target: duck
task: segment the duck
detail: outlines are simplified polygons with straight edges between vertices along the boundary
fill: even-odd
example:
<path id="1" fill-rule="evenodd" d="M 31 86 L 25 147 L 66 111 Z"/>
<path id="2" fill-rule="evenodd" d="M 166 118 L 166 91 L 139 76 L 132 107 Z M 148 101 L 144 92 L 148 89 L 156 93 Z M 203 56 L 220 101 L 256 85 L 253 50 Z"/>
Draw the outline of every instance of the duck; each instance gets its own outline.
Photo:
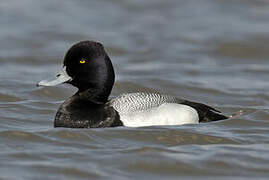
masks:
<path id="1" fill-rule="evenodd" d="M 55 116 L 54 123 L 54 127 L 77 128 L 99 128 L 123 126 L 131 127 L 154 126 L 172 125 L 174 126 L 188 124 L 195 124 L 222 120 L 231 118 L 234 115 L 228 116 L 223 114 L 218 110 L 210 106 L 200 103 L 194 102 L 169 95 L 160 93 L 142 92 L 126 93 L 113 98 L 109 98 L 112 89 L 115 81 L 115 75 L 113 66 L 110 58 L 101 43 L 94 41 L 87 40 L 76 43 L 66 52 L 63 62 L 63 67 L 53 80 L 43 80 L 37 83 L 38 86 L 54 86 L 65 83 L 71 84 L 78 89 L 74 95 L 66 99 L 60 106 Z"/>

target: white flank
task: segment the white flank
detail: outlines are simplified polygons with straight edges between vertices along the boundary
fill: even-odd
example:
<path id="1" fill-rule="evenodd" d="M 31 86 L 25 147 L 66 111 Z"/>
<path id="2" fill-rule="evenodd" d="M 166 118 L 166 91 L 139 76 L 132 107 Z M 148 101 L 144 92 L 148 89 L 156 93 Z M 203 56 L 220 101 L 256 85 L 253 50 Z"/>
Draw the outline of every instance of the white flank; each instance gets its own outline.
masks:
<path id="1" fill-rule="evenodd" d="M 164 103 L 158 107 L 150 108 L 152 109 L 142 111 L 127 113 L 119 113 L 121 121 L 123 122 L 124 126 L 133 127 L 149 126 L 164 125 L 176 125 L 191 124 L 195 124 L 199 123 L 199 119 L 197 111 L 189 106 L 179 104 L 171 103 Z"/>
<path id="2" fill-rule="evenodd" d="M 150 93 L 131 93 L 129 94 L 125 94 L 114 99 L 110 101 L 111 105 L 117 110 L 120 116 L 120 120 L 123 122 L 124 126 L 135 127 L 145 126 L 168 125 L 198 124 L 199 122 L 199 117 L 197 111 L 193 108 L 189 106 L 181 104 L 176 103 L 176 99 L 174 97 L 165 95 Z"/>

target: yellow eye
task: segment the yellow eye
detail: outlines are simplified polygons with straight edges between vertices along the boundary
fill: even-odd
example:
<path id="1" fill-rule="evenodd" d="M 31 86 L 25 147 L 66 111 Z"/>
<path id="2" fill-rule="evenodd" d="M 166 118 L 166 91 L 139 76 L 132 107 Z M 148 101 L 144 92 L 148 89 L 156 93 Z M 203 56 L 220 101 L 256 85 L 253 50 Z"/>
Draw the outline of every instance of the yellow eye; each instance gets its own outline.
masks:
<path id="1" fill-rule="evenodd" d="M 82 64 L 86 63 L 86 60 L 85 59 L 81 59 L 80 62 L 80 64 Z"/>

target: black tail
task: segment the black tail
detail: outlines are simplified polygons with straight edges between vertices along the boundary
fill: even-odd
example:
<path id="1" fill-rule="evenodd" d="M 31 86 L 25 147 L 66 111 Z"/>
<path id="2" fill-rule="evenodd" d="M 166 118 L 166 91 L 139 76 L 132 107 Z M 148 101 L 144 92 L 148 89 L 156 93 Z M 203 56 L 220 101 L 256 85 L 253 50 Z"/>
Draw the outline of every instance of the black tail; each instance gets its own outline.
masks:
<path id="1" fill-rule="evenodd" d="M 213 108 L 204 104 L 200 103 L 193 102 L 189 101 L 185 101 L 180 104 L 182 104 L 190 106 L 195 109 L 198 113 L 199 117 L 199 122 L 206 122 L 217 121 L 227 119 L 234 116 L 231 116 L 229 117 L 222 114 L 221 113 L 220 111 Z"/>

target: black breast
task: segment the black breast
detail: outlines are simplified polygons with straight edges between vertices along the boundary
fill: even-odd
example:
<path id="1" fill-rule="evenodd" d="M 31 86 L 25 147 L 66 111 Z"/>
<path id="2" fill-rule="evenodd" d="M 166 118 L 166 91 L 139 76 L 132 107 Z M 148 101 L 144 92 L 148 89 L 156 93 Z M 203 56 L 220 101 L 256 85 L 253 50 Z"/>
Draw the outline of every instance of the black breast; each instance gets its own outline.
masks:
<path id="1" fill-rule="evenodd" d="M 88 101 L 82 100 L 77 96 L 75 95 L 65 101 L 60 107 L 56 114 L 54 123 L 54 127 L 58 127 L 79 128 L 97 128 L 112 127 L 121 126 L 123 125 L 116 110 L 112 107 L 106 104 L 98 104 Z"/>

